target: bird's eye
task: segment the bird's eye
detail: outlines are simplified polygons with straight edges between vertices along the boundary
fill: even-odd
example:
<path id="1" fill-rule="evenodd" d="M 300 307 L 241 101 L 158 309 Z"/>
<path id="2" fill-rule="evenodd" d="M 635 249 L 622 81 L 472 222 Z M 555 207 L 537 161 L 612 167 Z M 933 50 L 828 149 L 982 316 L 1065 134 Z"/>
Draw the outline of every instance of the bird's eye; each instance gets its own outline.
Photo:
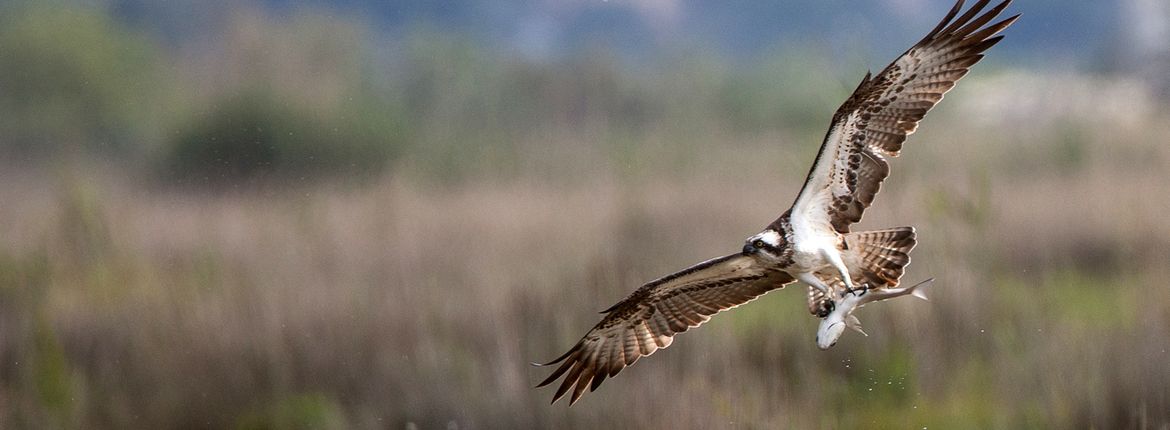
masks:
<path id="1" fill-rule="evenodd" d="M 758 240 L 754 241 L 753 246 L 757 248 L 763 248 L 765 247 L 765 243 L 761 240 L 756 239 Z"/>

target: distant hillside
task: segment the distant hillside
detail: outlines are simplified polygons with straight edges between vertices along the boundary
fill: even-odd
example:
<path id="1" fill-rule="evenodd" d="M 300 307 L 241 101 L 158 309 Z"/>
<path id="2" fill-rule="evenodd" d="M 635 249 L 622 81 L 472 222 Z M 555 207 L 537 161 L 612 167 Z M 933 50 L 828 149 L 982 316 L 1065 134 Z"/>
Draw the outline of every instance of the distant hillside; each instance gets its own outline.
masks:
<path id="1" fill-rule="evenodd" d="M 774 48 L 797 44 L 812 44 L 867 63 L 882 63 L 926 32 L 953 4 L 948 0 L 799 0 L 777 1 L 745 0 L 707 1 L 655 0 L 539 0 L 399 0 L 395 1 L 367 0 L 254 0 L 253 6 L 280 12 L 305 7 L 341 14 L 360 16 L 380 33 L 391 37 L 421 26 L 469 35 L 489 46 L 538 58 L 570 56 L 589 49 L 606 48 L 630 59 L 653 59 L 663 52 L 709 50 L 731 60 L 750 60 Z M 1092 69 L 1119 58 L 1115 50 L 1127 47 L 1124 21 L 1141 12 L 1148 0 L 1121 0 L 1117 2 L 1072 2 L 1057 0 L 1022 0 L 1011 6 L 1010 13 L 1023 13 L 1026 17 L 1010 31 L 1012 38 L 997 49 L 997 56 L 1033 64 L 1054 61 Z M 153 27 L 173 40 L 189 39 L 209 30 L 223 10 L 248 2 L 176 0 L 163 3 L 149 0 L 109 0 L 117 15 L 137 24 Z"/>

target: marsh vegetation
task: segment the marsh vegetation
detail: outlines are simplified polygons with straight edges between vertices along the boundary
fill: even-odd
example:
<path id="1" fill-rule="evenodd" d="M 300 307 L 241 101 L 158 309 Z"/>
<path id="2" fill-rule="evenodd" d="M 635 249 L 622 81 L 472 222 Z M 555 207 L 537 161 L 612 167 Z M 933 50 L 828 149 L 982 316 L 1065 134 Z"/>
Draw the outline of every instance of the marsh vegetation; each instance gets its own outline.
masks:
<path id="1" fill-rule="evenodd" d="M 0 35 L 0 151 L 0 428 L 385 428 L 484 428 L 1158 428 L 1170 422 L 1170 226 L 1163 215 L 1170 206 L 1170 111 L 1154 89 L 1123 75 L 1055 74 L 988 59 L 933 111 L 910 141 L 861 229 L 914 225 L 920 234 L 906 280 L 936 279 L 928 303 L 904 298 L 859 310 L 869 337 L 849 333 L 827 353 L 813 344 L 817 323 L 805 310 L 803 286 L 775 291 L 680 337 L 672 347 L 642 361 L 572 407 L 546 405 L 552 392 L 530 388 L 546 374 L 526 364 L 558 356 L 596 321 L 597 314 L 643 282 L 711 257 L 730 253 L 792 202 L 832 111 L 863 71 L 796 49 L 733 68 L 712 57 L 682 55 L 656 68 L 629 70 L 604 52 L 545 63 L 489 54 L 468 40 L 419 30 L 389 64 L 362 55 L 360 25 L 305 15 L 278 22 L 244 13 L 215 48 L 188 55 L 173 55 L 100 15 L 30 12 L 6 15 Z M 35 87 L 23 67 L 59 71 L 60 86 Z M 108 42 L 64 52 L 97 34 Z M 36 31 L 46 25 L 72 30 L 50 36 Z"/>

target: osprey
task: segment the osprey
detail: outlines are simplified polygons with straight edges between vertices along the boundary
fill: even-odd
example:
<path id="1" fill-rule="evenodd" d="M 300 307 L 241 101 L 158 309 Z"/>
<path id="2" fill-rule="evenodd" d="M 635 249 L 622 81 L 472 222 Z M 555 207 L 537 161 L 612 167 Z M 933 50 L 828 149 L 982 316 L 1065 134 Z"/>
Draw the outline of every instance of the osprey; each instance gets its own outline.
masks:
<path id="1" fill-rule="evenodd" d="M 739 253 L 715 258 L 647 283 L 604 312 L 604 318 L 564 354 L 540 367 L 561 363 L 537 388 L 565 377 L 553 396 L 553 403 L 571 389 L 570 405 L 579 399 L 585 389 L 595 390 L 602 382 L 638 360 L 670 345 L 675 335 L 706 322 L 713 314 L 744 304 L 765 293 L 798 280 L 809 285 L 809 310 L 818 317 L 831 317 L 838 296 L 849 307 L 836 314 L 843 322 L 860 300 L 848 301 L 869 289 L 891 289 L 897 286 L 915 243 L 915 230 L 909 226 L 878 231 L 850 232 L 850 225 L 859 221 L 890 171 L 886 158 L 898 156 L 906 137 L 915 131 L 920 120 L 990 48 L 1004 37 L 996 35 L 1017 20 L 1018 15 L 990 24 L 1011 2 L 1007 0 L 984 12 L 989 0 L 980 0 L 959 17 L 964 0 L 959 0 L 934 29 L 874 77 L 867 73 L 851 96 L 838 108 L 801 191 L 790 208 L 758 234 L 749 237 Z M 843 327 L 830 324 L 824 330 L 835 340 Z"/>

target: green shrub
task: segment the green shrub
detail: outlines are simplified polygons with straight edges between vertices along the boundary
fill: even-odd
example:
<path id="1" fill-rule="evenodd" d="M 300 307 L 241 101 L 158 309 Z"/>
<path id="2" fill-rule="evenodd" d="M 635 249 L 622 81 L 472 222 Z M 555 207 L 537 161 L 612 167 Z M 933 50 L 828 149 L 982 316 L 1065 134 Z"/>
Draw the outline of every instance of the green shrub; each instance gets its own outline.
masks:
<path id="1" fill-rule="evenodd" d="M 256 90 L 230 96 L 227 100 L 213 106 L 178 134 L 171 143 L 163 164 L 164 175 L 188 184 L 219 186 L 247 181 L 303 179 L 329 173 L 365 174 L 380 170 L 396 155 L 405 139 L 404 128 L 390 109 L 360 108 L 337 114 L 314 113 L 282 102 L 280 98 Z M 384 118 L 371 117 L 380 113 Z"/>
<path id="2" fill-rule="evenodd" d="M 39 159 L 79 150 L 90 153 L 125 153 L 129 146 L 139 143 L 158 111 L 153 104 L 156 100 L 158 53 L 145 37 L 125 29 L 104 14 L 84 8 L 18 5 L 0 8 L 0 149 L 0 153 Z"/>

